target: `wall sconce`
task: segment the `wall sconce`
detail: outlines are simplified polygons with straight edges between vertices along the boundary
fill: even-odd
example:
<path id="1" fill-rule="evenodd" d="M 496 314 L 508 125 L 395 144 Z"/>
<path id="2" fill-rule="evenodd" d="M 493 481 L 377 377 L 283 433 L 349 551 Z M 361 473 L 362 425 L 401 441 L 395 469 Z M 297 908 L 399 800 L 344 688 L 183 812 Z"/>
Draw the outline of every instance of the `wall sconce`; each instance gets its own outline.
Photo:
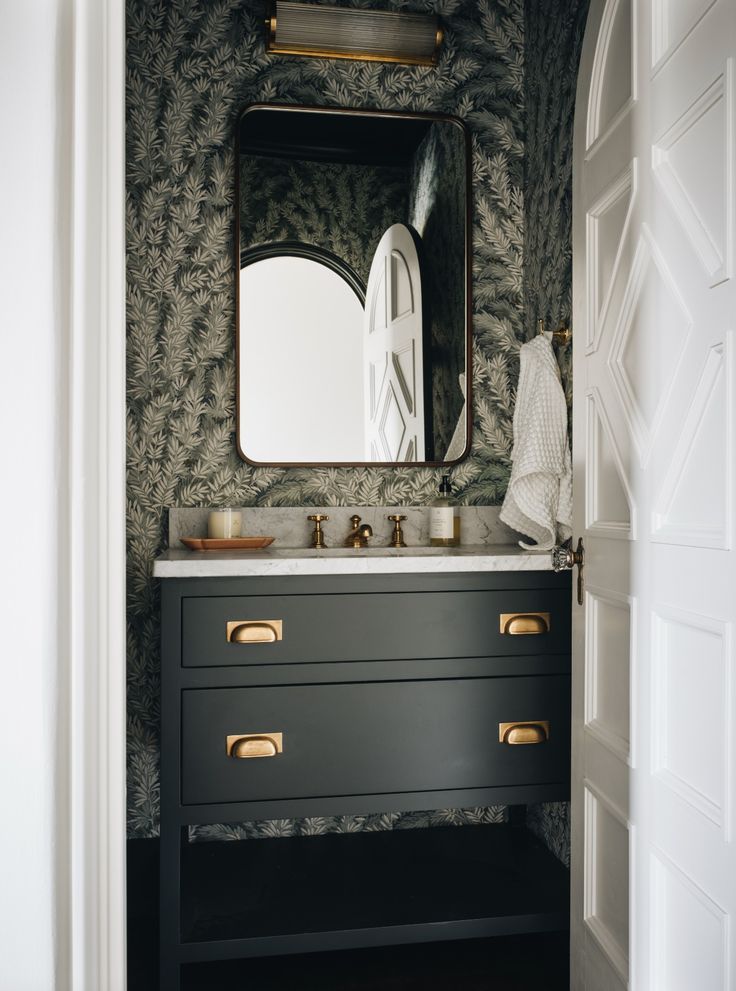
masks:
<path id="1" fill-rule="evenodd" d="M 443 31 L 437 16 L 400 12 L 374 11 L 274 0 L 267 23 L 267 52 L 281 54 L 427 65 L 436 64 Z"/>

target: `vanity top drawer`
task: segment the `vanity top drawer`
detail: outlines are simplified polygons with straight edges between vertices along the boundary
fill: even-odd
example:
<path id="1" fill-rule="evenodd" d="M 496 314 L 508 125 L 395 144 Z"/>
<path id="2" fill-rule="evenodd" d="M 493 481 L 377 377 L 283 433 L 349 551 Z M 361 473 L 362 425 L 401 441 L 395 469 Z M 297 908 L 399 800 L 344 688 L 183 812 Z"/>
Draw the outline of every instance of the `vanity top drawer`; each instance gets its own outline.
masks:
<path id="1" fill-rule="evenodd" d="M 182 691 L 182 804 L 187 805 L 396 793 L 415 791 L 441 791 L 560 782 L 560 798 L 564 797 L 569 774 L 569 744 L 570 678 L 562 675 L 540 677 L 462 679 L 395 682 L 319 684 L 230 689 L 194 689 Z M 244 756 L 227 755 L 233 748 Z"/>
<path id="2" fill-rule="evenodd" d="M 569 651 L 570 623 L 570 594 L 567 588 L 368 592 L 288 595 L 229 595 L 182 597 L 182 665 L 189 667 L 490 656 L 563 653 Z"/>

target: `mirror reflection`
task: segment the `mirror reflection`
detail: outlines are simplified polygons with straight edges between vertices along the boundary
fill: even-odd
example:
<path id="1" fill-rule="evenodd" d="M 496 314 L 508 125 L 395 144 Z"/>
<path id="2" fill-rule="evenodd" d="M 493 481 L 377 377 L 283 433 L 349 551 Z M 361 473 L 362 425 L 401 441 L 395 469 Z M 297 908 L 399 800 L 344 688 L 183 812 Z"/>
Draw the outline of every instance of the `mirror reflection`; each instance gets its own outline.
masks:
<path id="1" fill-rule="evenodd" d="M 466 131 L 460 122 L 446 117 L 256 106 L 241 115 L 238 140 L 237 306 L 238 322 L 238 444 L 242 457 L 257 464 L 346 464 L 449 463 L 462 458 L 469 443 L 469 405 L 466 401 L 468 317 L 468 155 Z"/>

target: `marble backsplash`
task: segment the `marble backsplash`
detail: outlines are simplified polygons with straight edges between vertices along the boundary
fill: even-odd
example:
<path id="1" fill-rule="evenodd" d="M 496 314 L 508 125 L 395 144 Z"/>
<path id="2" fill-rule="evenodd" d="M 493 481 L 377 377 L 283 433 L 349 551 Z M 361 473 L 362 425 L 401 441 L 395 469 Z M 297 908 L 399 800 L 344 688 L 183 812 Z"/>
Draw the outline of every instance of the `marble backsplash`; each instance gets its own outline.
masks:
<path id="1" fill-rule="evenodd" d="M 390 546 L 393 523 L 386 518 L 390 515 L 402 514 L 408 518 L 402 523 L 404 540 L 408 547 L 429 546 L 429 507 L 362 506 L 354 507 L 235 507 L 242 513 L 241 531 L 244 536 L 272 536 L 277 546 L 285 548 L 301 548 L 310 546 L 314 524 L 306 518 L 310 515 L 320 514 L 329 516 L 329 521 L 322 523 L 326 547 L 340 547 L 351 529 L 350 517 L 355 514 L 372 527 L 374 535 L 370 540 L 370 547 Z M 461 545 L 515 544 L 520 536 L 499 521 L 500 506 L 461 506 Z M 207 537 L 208 508 L 169 508 L 169 547 L 173 549 L 180 547 L 180 537 Z"/>

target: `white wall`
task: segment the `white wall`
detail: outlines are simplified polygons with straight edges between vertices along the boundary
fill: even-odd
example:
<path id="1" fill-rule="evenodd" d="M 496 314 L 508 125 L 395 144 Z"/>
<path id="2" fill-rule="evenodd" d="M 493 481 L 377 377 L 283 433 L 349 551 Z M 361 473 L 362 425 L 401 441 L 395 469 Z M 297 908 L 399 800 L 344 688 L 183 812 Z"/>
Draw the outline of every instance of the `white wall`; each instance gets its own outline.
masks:
<path id="1" fill-rule="evenodd" d="M 0 875 L 1 989 L 44 991 L 55 986 L 54 904 L 56 887 L 55 836 L 65 828 L 57 820 L 57 792 L 66 785 L 56 777 L 57 734 L 60 726 L 59 670 L 59 542 L 64 540 L 64 467 L 60 460 L 60 439 L 66 416 L 60 387 L 65 336 L 64 289 L 68 268 L 59 234 L 69 190 L 63 190 L 62 142 L 56 110 L 59 87 L 60 10 L 53 0 L 28 0 L 21 4 L 4 4 L 0 42 L 0 184 L 2 203 L 0 218 L 0 259 L 2 350 L 0 405 L 2 412 L 2 484 L 0 488 L 0 518 L 3 522 L 0 602 L 2 609 L 2 689 L 0 693 Z"/>
<path id="2" fill-rule="evenodd" d="M 365 426 L 363 347 L 363 305 L 345 280 L 328 267 L 314 260 L 291 256 L 278 256 L 261 260 L 240 270 L 239 439 L 242 452 L 256 462 L 276 463 L 301 462 L 352 462 L 364 460 Z"/>
<path id="3" fill-rule="evenodd" d="M 2 417 L 0 625 L 0 991 L 117 991 L 124 988 L 124 465 L 123 0 L 26 0 L 3 5 L 0 38 L 0 413 Z"/>

